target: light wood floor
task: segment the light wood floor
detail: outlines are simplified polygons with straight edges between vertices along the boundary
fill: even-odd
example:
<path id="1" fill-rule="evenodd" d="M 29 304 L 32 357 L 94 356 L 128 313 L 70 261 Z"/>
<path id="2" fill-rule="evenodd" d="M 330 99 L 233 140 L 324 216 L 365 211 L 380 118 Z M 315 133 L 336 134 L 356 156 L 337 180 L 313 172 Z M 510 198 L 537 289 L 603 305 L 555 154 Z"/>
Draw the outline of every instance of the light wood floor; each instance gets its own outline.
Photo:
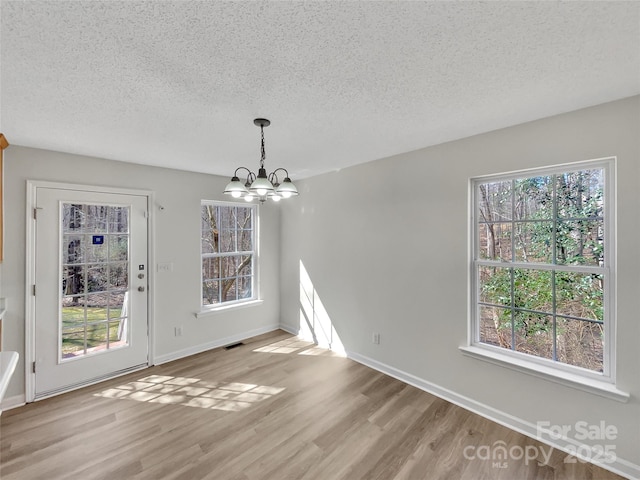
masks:
<path id="1" fill-rule="evenodd" d="M 566 454 L 554 450 L 548 465 L 509 459 L 505 468 L 496 468 L 492 460 L 468 459 L 477 448 L 503 441 L 508 446 L 549 451 L 549 447 L 350 360 L 332 355 L 279 330 L 245 341 L 245 345 L 231 350 L 217 349 L 5 412 L 0 416 L 0 475 L 2 480 L 67 479 L 216 479 L 220 480 L 287 479 L 349 480 L 366 479 L 607 479 L 622 478 L 589 464 L 564 462 Z"/>

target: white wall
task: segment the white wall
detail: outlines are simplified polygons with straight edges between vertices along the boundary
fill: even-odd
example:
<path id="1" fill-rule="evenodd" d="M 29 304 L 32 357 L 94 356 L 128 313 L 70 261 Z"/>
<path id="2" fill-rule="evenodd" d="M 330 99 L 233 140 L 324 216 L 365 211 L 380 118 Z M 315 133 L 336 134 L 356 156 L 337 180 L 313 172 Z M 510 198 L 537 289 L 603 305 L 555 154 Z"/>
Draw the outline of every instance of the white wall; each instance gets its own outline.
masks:
<path id="1" fill-rule="evenodd" d="M 279 246 L 280 214 L 278 206 L 266 204 L 260 207 L 260 264 L 262 305 L 240 309 L 201 318 L 193 317 L 200 304 L 200 199 L 230 200 L 221 193 L 229 179 L 216 176 L 125 163 L 11 145 L 5 152 L 5 262 L 1 265 L 2 281 L 0 295 L 7 298 L 9 307 L 3 323 L 3 349 L 19 351 L 21 358 L 7 393 L 7 397 L 24 395 L 25 293 L 25 245 L 26 183 L 27 179 L 149 190 L 154 192 L 157 205 L 151 207 L 155 229 L 155 258 L 157 263 L 173 262 L 173 272 L 155 272 L 155 268 L 150 268 L 150 275 L 154 275 L 154 347 L 156 357 L 163 361 L 195 352 L 235 337 L 241 337 L 276 328 L 279 323 Z M 183 337 L 174 337 L 174 326 L 183 326 Z"/>
<path id="2" fill-rule="evenodd" d="M 317 294 L 347 353 L 372 365 L 412 378 L 469 406 L 531 434 L 531 426 L 542 420 L 561 425 L 574 425 L 578 420 L 596 424 L 603 420 L 619 429 L 615 452 L 622 460 L 615 467 L 640 476 L 640 326 L 640 257 L 638 249 L 640 234 L 640 97 L 635 97 L 388 158 L 298 182 L 301 194 L 296 202 L 283 204 L 281 258 L 281 316 L 288 330 L 297 331 L 301 316 L 315 316 L 296 294 L 300 289 L 300 265 L 301 261 Z M 630 393 L 632 398 L 625 404 L 464 356 L 458 349 L 467 342 L 468 296 L 468 185 L 470 177 L 617 155 L 617 334 L 617 387 Z M 380 345 L 374 345 L 370 339 L 373 332 L 381 333 Z"/>

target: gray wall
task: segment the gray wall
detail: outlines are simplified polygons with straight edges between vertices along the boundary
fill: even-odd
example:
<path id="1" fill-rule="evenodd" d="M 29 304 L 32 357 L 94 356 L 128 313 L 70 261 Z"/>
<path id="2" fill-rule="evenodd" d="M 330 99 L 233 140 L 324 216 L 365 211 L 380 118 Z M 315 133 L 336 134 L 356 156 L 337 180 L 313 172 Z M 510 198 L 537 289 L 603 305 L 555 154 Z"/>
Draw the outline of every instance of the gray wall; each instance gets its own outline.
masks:
<path id="1" fill-rule="evenodd" d="M 1 265 L 1 281 L 0 296 L 7 298 L 9 307 L 3 323 L 3 349 L 19 351 L 21 360 L 7 392 L 7 398 L 25 394 L 24 380 L 25 310 L 24 306 L 26 187 L 26 180 L 41 180 L 148 190 L 155 192 L 156 205 L 150 207 L 155 223 L 155 258 L 158 263 L 173 262 L 173 272 L 154 272 L 156 268 L 150 268 L 150 275 L 155 275 L 154 307 L 155 357 L 167 359 L 193 352 L 225 339 L 277 327 L 279 323 L 279 246 L 280 214 L 278 206 L 266 204 L 260 207 L 261 295 L 265 302 L 261 305 L 198 318 L 193 315 L 200 307 L 200 200 L 205 199 L 230 201 L 229 197 L 222 194 L 227 178 L 168 169 L 151 167 L 16 146 L 12 146 L 5 151 L 5 260 Z M 174 336 L 174 326 L 183 326 L 183 337 Z"/>
<path id="2" fill-rule="evenodd" d="M 306 298 L 299 299 L 301 262 L 346 351 L 448 391 L 469 404 L 480 404 L 504 417 L 531 424 L 544 420 L 559 425 L 574 425 L 578 420 L 596 424 L 602 420 L 619 428 L 615 454 L 640 466 L 640 347 L 640 258 L 638 242 L 640 235 L 640 97 L 635 97 L 416 151 L 300 181 L 301 194 L 296 202 L 282 204 L 281 287 L 281 317 L 288 330 L 296 331 L 309 317 Z M 464 356 L 458 349 L 467 342 L 469 254 L 469 221 L 468 188 L 470 177 L 617 155 L 617 387 L 630 393 L 632 398 L 625 404 Z M 373 331 L 381 333 L 380 345 L 374 345 L 371 340 Z"/>

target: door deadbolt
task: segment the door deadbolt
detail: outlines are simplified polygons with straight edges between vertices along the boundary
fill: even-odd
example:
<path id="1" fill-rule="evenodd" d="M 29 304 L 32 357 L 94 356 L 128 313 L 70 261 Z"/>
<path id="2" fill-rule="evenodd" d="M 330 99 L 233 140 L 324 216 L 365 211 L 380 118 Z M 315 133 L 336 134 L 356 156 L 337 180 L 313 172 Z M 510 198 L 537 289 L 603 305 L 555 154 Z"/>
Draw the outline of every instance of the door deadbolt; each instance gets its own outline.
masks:
<path id="1" fill-rule="evenodd" d="M 143 279 L 145 275 L 143 273 L 139 273 L 138 276 L 139 279 Z"/>

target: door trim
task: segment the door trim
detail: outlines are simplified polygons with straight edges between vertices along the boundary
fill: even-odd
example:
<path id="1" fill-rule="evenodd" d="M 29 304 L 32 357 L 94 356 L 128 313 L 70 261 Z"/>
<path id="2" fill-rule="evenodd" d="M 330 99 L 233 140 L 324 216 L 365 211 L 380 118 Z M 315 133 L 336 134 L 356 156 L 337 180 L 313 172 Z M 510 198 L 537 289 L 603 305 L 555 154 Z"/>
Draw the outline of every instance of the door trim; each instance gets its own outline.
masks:
<path id="1" fill-rule="evenodd" d="M 154 191 L 91 185 L 53 182 L 49 181 L 27 180 L 26 197 L 26 230 L 25 245 L 26 249 L 25 293 L 25 399 L 28 403 L 35 401 L 35 375 L 31 370 L 36 357 L 35 346 L 35 298 L 32 294 L 32 286 L 36 283 L 35 266 L 35 255 L 36 247 L 34 210 L 36 206 L 36 196 L 38 188 L 49 188 L 53 189 L 142 196 L 147 198 L 147 213 L 148 217 L 147 234 L 148 276 L 147 322 L 148 334 L 148 366 L 154 365 L 155 353 L 154 349 L 155 339 L 154 324 L 155 312 L 154 308 L 155 302 L 155 232 L 154 211 L 156 205 Z M 115 371 L 113 377 L 119 374 Z"/>

